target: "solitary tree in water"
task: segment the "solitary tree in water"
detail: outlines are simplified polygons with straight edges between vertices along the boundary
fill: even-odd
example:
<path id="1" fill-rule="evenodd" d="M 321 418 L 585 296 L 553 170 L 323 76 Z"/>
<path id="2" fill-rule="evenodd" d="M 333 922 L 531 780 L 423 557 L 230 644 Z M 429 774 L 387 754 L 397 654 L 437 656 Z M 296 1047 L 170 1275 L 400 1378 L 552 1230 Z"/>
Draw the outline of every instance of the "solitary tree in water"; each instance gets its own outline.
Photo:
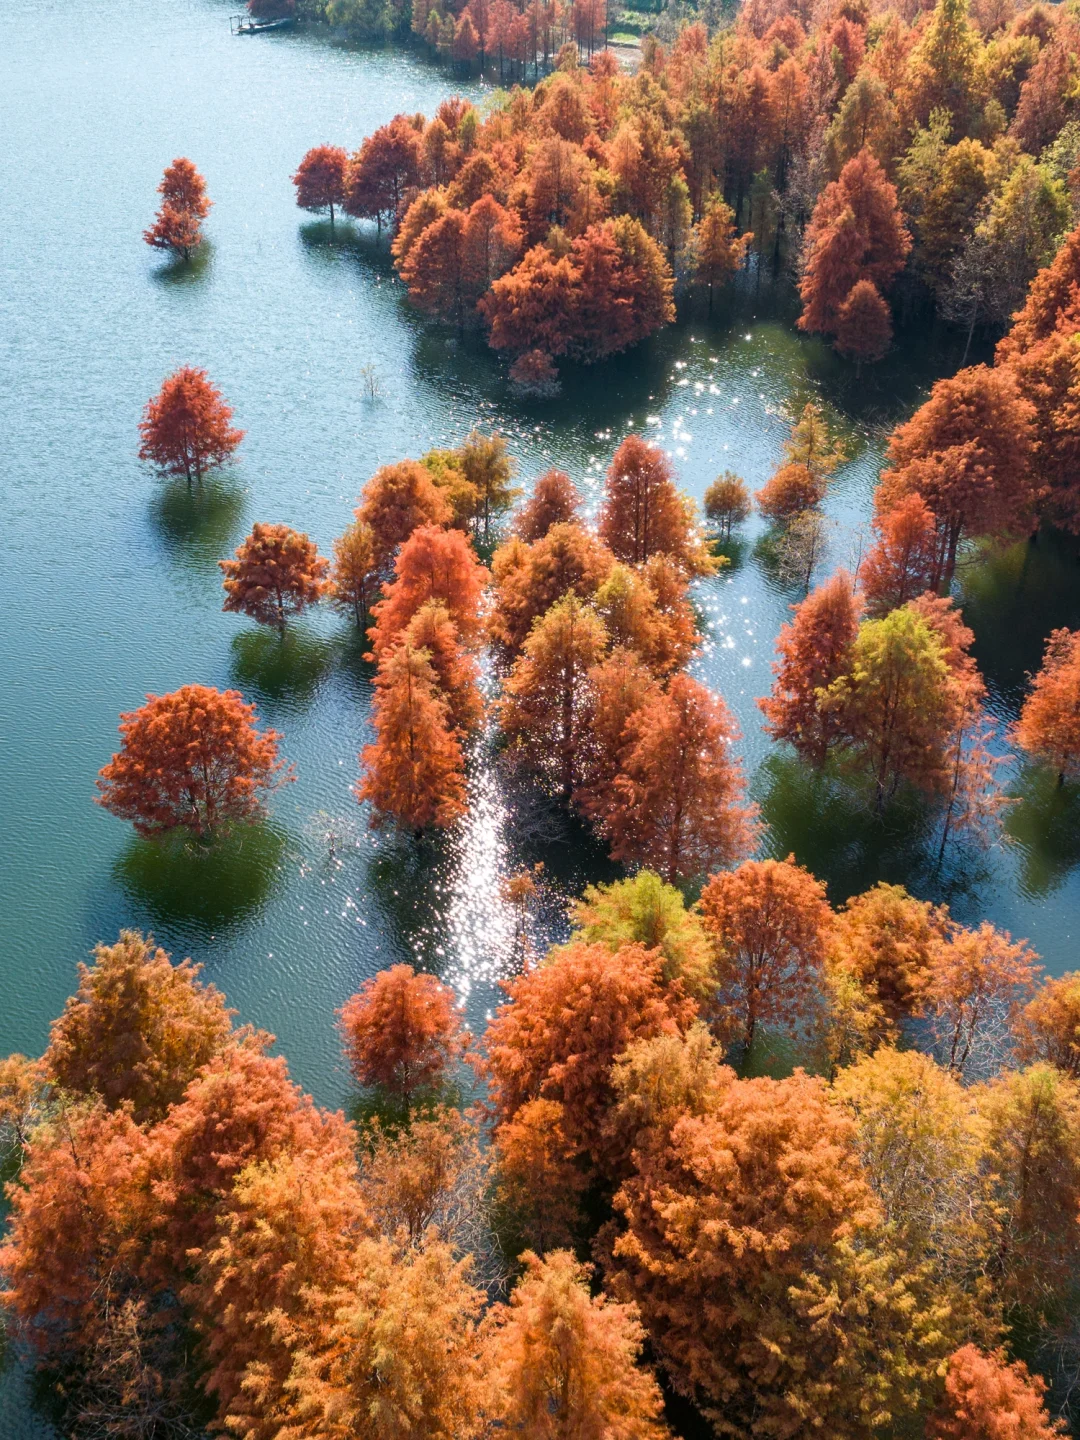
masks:
<path id="1" fill-rule="evenodd" d="M 277 753 L 278 732 L 257 729 L 254 706 L 243 703 L 240 693 L 191 684 L 165 696 L 149 696 L 142 709 L 121 715 L 122 748 L 99 773 L 97 802 L 120 818 L 131 820 L 139 834 L 150 835 L 184 825 L 205 837 L 227 821 L 252 819 L 260 813 L 263 792 L 295 777 Z"/>
<path id="2" fill-rule="evenodd" d="M 321 598 L 329 587 L 327 576 L 329 562 L 318 554 L 315 543 L 305 534 L 292 530 L 288 525 L 256 524 L 237 550 L 234 559 L 220 561 L 226 598 L 223 610 L 246 614 L 263 624 L 275 625 L 283 634 L 288 616 L 298 614 Z"/>
<path id="3" fill-rule="evenodd" d="M 202 369 L 183 367 L 164 381 L 159 394 L 148 402 L 139 428 L 142 441 L 138 458 L 151 462 L 166 475 L 185 477 L 190 484 L 193 477 L 200 482 L 206 470 L 225 463 L 239 446 L 245 432 L 231 427 L 233 411 Z"/>
<path id="4" fill-rule="evenodd" d="M 212 206 L 206 195 L 205 181 L 189 158 L 179 157 L 167 167 L 158 190 L 163 200 L 154 223 L 144 234 L 145 241 L 154 248 L 171 249 L 186 262 L 202 241 L 201 224 Z"/>
<path id="5" fill-rule="evenodd" d="M 297 194 L 297 206 L 315 212 L 329 209 L 331 235 L 334 227 L 335 207 L 343 206 L 345 198 L 349 156 L 343 148 L 327 145 L 321 145 L 308 150 L 292 178 Z"/>
<path id="6" fill-rule="evenodd" d="M 416 974 L 411 967 L 400 963 L 371 977 L 338 1013 L 347 1061 L 357 1081 L 364 1086 L 380 1086 L 394 1096 L 407 1101 L 419 1089 L 439 1084 L 465 1044 L 452 990 L 430 975 Z"/>

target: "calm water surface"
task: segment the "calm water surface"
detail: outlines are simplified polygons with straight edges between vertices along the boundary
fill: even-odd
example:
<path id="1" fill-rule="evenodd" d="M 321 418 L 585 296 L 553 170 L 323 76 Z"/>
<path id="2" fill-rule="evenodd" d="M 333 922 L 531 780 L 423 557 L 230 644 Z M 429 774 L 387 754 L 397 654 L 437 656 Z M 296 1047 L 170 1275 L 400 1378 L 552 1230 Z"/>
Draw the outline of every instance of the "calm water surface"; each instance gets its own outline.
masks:
<path id="1" fill-rule="evenodd" d="M 857 559 L 886 432 L 959 357 L 934 334 L 912 336 L 890 362 L 858 379 L 816 342 L 794 336 L 786 307 L 748 289 L 713 323 L 695 314 L 630 358 L 569 376 L 562 399 L 529 407 L 508 397 L 502 367 L 479 345 L 461 343 L 412 314 L 374 236 L 328 229 L 295 209 L 289 175 L 308 146 L 328 139 L 351 147 L 399 110 L 430 112 L 456 85 L 416 56 L 346 48 L 316 34 L 231 38 L 227 7 L 209 0 L 11 0 L 0 47 L 0 483 L 3 500 L 0 576 L 0 1050 L 39 1051 L 89 946 L 125 925 L 151 926 L 169 948 L 198 957 L 245 1019 L 275 1031 L 298 1079 L 324 1102 L 339 1102 L 348 1090 L 332 1032 L 333 1011 L 370 973 L 398 959 L 419 960 L 458 985 L 473 1023 L 482 1024 L 515 957 L 514 920 L 499 898 L 499 876 L 542 857 L 553 883 L 538 926 L 558 930 L 561 896 L 605 869 L 595 849 L 539 807 L 508 794 L 483 752 L 477 757 L 472 815 L 458 836 L 419 851 L 371 834 L 350 790 L 367 736 L 371 678 L 349 624 L 328 614 L 297 628 L 287 644 L 222 611 L 217 563 L 258 519 L 306 528 L 326 551 L 347 522 L 360 487 L 377 465 L 459 440 L 478 420 L 508 433 L 525 484 L 550 463 L 564 465 L 595 500 L 612 451 L 630 426 L 650 432 L 674 454 L 682 485 L 698 499 L 719 469 L 734 468 L 756 488 L 776 465 L 791 412 L 813 396 L 824 400 L 852 452 L 829 496 L 832 562 Z M 830 879 L 835 899 L 885 874 L 1030 937 L 1052 971 L 1073 966 L 1080 828 L 1068 797 L 1010 767 L 1022 798 L 1010 814 L 1011 843 L 932 871 L 909 817 L 888 829 L 869 825 L 770 755 L 753 700 L 768 688 L 774 636 L 795 595 L 772 577 L 752 521 L 726 575 L 699 588 L 709 638 L 698 668 L 739 714 L 744 760 L 781 852 L 791 848 Z M 114 749 L 118 713 L 188 681 L 240 687 L 283 737 L 300 779 L 274 798 L 272 826 L 207 865 L 191 856 L 161 856 L 92 804 L 94 774 Z M 968 571 L 963 585 L 997 719 L 1008 722 L 1052 625 L 1080 623 L 1076 548 L 1045 539 Z M 136 459 L 139 411 L 165 374 L 183 362 L 207 366 L 248 434 L 238 464 L 195 499 L 147 474 Z M 164 164 L 187 153 L 205 173 L 213 202 L 206 257 L 193 270 L 171 268 L 141 242 Z M 382 397 L 365 399 L 360 367 L 375 366 Z"/>

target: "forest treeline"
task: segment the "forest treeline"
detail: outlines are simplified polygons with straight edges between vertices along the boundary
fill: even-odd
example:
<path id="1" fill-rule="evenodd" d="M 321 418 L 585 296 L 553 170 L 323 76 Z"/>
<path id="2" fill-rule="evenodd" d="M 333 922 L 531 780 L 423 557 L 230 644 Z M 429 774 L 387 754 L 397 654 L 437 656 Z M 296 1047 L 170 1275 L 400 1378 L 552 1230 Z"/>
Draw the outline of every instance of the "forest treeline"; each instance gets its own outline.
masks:
<path id="1" fill-rule="evenodd" d="M 394 262 L 416 305 L 456 325 L 481 327 L 492 346 L 512 357 L 514 378 L 527 389 L 550 386 L 562 357 L 589 362 L 623 350 L 672 320 L 675 284 L 714 293 L 752 256 L 760 273 L 789 268 L 802 294 L 801 328 L 823 335 L 859 363 L 880 358 L 891 342 L 895 312 L 924 324 L 936 311 L 972 335 L 979 327 L 1000 334 L 1076 219 L 1080 146 L 1073 62 L 1080 30 L 1070 5 L 1017 8 L 1008 0 L 940 0 L 932 7 L 749 0 L 732 24 L 710 36 L 702 24 L 685 25 L 669 49 L 647 41 L 638 74 L 624 74 L 606 49 L 582 66 L 577 44 L 558 52 L 556 70 L 533 87 L 498 93 L 479 110 L 469 100 L 447 100 L 432 119 L 401 114 L 367 138 L 353 157 L 332 146 L 317 147 L 325 175 L 321 194 L 301 187 L 300 204 L 319 209 L 331 204 L 392 229 Z M 513 5 L 472 0 L 456 16 L 416 0 L 412 24 L 422 33 L 464 32 L 504 58 L 499 17 Z M 550 61 L 558 50 L 554 5 L 537 0 L 516 18 L 528 41 L 519 66 Z"/>

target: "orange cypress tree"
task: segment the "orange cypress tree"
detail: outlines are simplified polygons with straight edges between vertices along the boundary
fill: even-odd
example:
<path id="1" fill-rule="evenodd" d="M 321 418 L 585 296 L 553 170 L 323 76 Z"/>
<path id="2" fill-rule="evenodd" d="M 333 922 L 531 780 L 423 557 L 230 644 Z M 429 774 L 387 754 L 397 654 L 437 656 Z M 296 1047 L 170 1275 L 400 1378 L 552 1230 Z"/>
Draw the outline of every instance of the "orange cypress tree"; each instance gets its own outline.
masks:
<path id="1" fill-rule="evenodd" d="M 608 1155 L 606 1120 L 612 1101 L 611 1064 L 634 1041 L 683 1032 L 695 1018 L 696 1005 L 676 989 L 669 992 L 663 982 L 663 960 L 659 953 L 634 944 L 615 952 L 603 943 L 572 942 L 553 951 L 545 963 L 504 984 L 508 999 L 488 1026 L 484 1039 L 484 1069 L 495 1114 L 506 1124 L 529 1102 L 538 1099 L 554 1100 L 563 1106 L 562 1126 L 572 1152 L 587 1151 L 601 1167 Z"/>
<path id="2" fill-rule="evenodd" d="M 1058 329 L 1011 357 L 1007 364 L 1022 395 L 1034 408 L 1033 469 L 1048 489 L 1040 507 L 1041 515 L 1074 534 L 1080 533 L 1080 487 L 1076 480 L 1080 456 L 1080 316 L 1071 311 L 1060 320 Z"/>
<path id="3" fill-rule="evenodd" d="M 841 326 L 841 312 L 858 283 L 867 281 L 881 294 L 903 265 L 912 243 L 904 225 L 895 189 L 870 151 L 865 149 L 845 164 L 838 179 L 826 186 L 817 202 L 806 236 L 806 264 L 800 287 L 804 308 L 797 325 L 804 330 L 835 336 Z"/>
<path id="4" fill-rule="evenodd" d="M 190 485 L 193 476 L 200 484 L 205 470 L 225 463 L 237 449 L 245 433 L 231 426 L 233 411 L 202 369 L 183 367 L 164 381 L 159 394 L 147 403 L 139 429 L 142 442 L 138 458 L 150 462 L 164 474 L 172 476 L 184 475 Z"/>
<path id="5" fill-rule="evenodd" d="M 445 605 L 437 601 L 428 601 L 415 613 L 404 632 L 403 641 L 407 646 L 427 654 L 441 692 L 448 704 L 450 720 L 458 734 L 463 737 L 478 726 L 483 717 L 484 707 L 479 687 L 479 666 L 474 656 L 463 650 L 458 641 L 457 628 Z"/>
<path id="6" fill-rule="evenodd" d="M 743 264 L 754 238 L 752 234 L 738 235 L 733 211 L 719 195 L 714 195 L 709 201 L 694 232 L 695 256 L 694 277 L 697 283 L 707 285 L 709 313 L 711 314 L 715 287 L 722 286 L 733 277 Z"/>
<path id="7" fill-rule="evenodd" d="M 858 575 L 868 614 L 878 618 L 927 591 L 937 591 L 943 559 L 936 518 L 919 494 L 913 492 L 892 508 L 875 516 L 872 523 L 878 538 L 859 568 Z"/>
<path id="8" fill-rule="evenodd" d="M 980 364 L 934 384 L 930 397 L 909 421 L 894 430 L 887 449 L 892 468 L 882 475 L 876 504 L 885 512 L 913 493 L 920 494 L 945 531 L 945 553 L 940 584 L 950 585 L 961 539 L 988 534 L 999 536 L 1021 533 L 1031 524 L 1041 482 L 1031 471 L 1033 406 L 1021 396 L 1012 373 L 1006 368 L 991 369 Z"/>
<path id="9" fill-rule="evenodd" d="M 389 819 L 418 833 L 430 827 L 445 828 L 456 822 L 467 810 L 463 758 L 460 744 L 451 726 L 448 702 L 439 689 L 435 672 L 426 653 L 403 643 L 386 654 L 378 669 L 374 707 L 376 741 L 365 748 L 361 755 L 362 777 L 356 791 L 357 799 L 373 804 L 372 824 L 376 826 Z"/>
<path id="10" fill-rule="evenodd" d="M 494 603 L 488 626 L 492 638 L 511 652 L 520 650 L 536 621 L 568 593 L 590 601 L 615 562 L 609 549 L 589 531 L 576 523 L 558 523 L 540 540 L 529 546 L 514 537 L 498 550 L 493 559 Z"/>
<path id="11" fill-rule="evenodd" d="M 664 1440 L 670 1433 L 660 1419 L 664 1403 L 654 1376 L 638 1363 L 645 1336 L 635 1305 L 620 1304 L 604 1296 L 589 1296 L 590 1267 L 580 1265 L 569 1250 L 556 1250 L 541 1259 L 530 1251 L 522 1257 L 526 1270 L 511 1294 L 509 1306 L 497 1306 L 485 1319 L 480 1364 L 489 1385 L 486 1412 L 499 1426 L 521 1435 L 603 1435 L 606 1440 Z"/>
<path id="12" fill-rule="evenodd" d="M 370 1227 L 357 1183 L 355 1162 L 335 1155 L 329 1163 L 313 1165 L 309 1157 L 284 1152 L 274 1160 L 242 1170 L 183 1297 L 203 1338 L 209 1369 L 202 1386 L 216 1403 L 218 1424 L 251 1440 L 273 1440 L 280 1432 L 287 1383 L 298 1346 L 318 1344 L 332 1320 L 341 1296 L 355 1279 L 357 1243 Z"/>
<path id="13" fill-rule="evenodd" d="M 514 739 L 532 767 L 560 788 L 563 798 L 569 801 L 581 775 L 581 752 L 587 735 L 589 690 L 587 677 L 606 649 L 607 634 L 603 623 L 595 611 L 571 593 L 551 607 L 534 625 L 506 682 L 499 708 L 500 725 L 506 734 Z"/>
<path id="14" fill-rule="evenodd" d="M 1046 979 L 1021 1014 L 1018 1025 L 1019 1054 L 1022 1061 L 1043 1061 L 1080 1081 L 1080 972 L 1073 971 L 1059 977 Z"/>
<path id="15" fill-rule="evenodd" d="M 1080 284 L 1080 225 L 1069 234 L 1049 265 L 1040 270 L 1032 282 L 1023 308 L 1018 312 L 1008 333 L 998 344 L 995 358 L 998 365 L 1008 362 L 1027 351 L 1038 342 L 1046 339 L 1057 329 L 1074 329 L 1078 313 L 1078 299 L 1077 288 Z"/>
<path id="16" fill-rule="evenodd" d="M 370 527 L 364 522 L 356 520 L 335 541 L 330 583 L 333 604 L 339 608 L 352 611 L 357 627 L 363 627 L 378 587 L 375 537 Z"/>
<path id="17" fill-rule="evenodd" d="M 296 189 L 297 206 L 315 212 L 329 209 L 331 234 L 334 228 L 335 210 L 345 204 L 349 163 L 347 153 L 343 148 L 327 144 L 314 147 L 305 154 L 291 180 Z"/>
<path id="18" fill-rule="evenodd" d="M 128 1104 L 137 1123 L 161 1119 L 170 1106 L 179 1101 L 192 1078 L 225 1043 L 231 1031 L 231 1014 L 220 991 L 199 981 L 200 967 L 187 960 L 174 966 L 166 952 L 136 931 L 124 930 L 115 946 L 96 945 L 93 968 L 80 963 L 78 989 L 52 1027 L 43 1065 L 54 1081 L 72 1094 L 99 1095 L 112 1110 Z"/>
<path id="19" fill-rule="evenodd" d="M 674 484 L 672 468 L 663 452 L 636 434 L 630 434 L 622 441 L 613 458 L 605 481 L 605 497 L 597 525 L 601 537 L 617 557 L 631 564 L 642 564 L 656 553 L 667 552 L 693 570 L 700 567 L 700 543 L 685 502 Z"/>
<path id="20" fill-rule="evenodd" d="M 366 484 L 355 513 L 357 520 L 368 525 L 374 535 L 376 562 L 380 569 L 389 568 L 398 549 L 417 527 L 426 525 L 443 526 L 450 524 L 453 517 L 449 503 L 435 484 L 429 471 L 417 461 L 405 460 L 394 464 L 380 467 Z"/>
<path id="21" fill-rule="evenodd" d="M 978 1044 L 985 1039 L 987 1028 L 998 1026 L 1003 1016 L 1010 1025 L 1030 995 L 1039 969 L 1037 958 L 1025 941 L 1014 942 L 1008 934 L 985 922 L 973 930 L 951 924 L 947 935 L 936 941 L 930 950 L 930 968 L 923 991 L 925 1007 L 933 1019 L 947 1066 L 958 1074 L 962 1074 Z"/>
<path id="22" fill-rule="evenodd" d="M 410 966 L 398 964 L 371 977 L 337 1014 L 349 1067 L 360 1085 L 380 1087 L 407 1102 L 418 1090 L 439 1085 L 445 1080 L 449 1069 L 464 1049 L 465 1041 L 454 992 L 431 975 L 415 973 Z"/>
<path id="23" fill-rule="evenodd" d="M 853 285 L 837 311 L 835 346 L 840 353 L 854 359 L 860 364 L 881 359 L 889 348 L 893 335 L 892 318 L 890 309 L 874 282 L 863 277 Z"/>
<path id="24" fill-rule="evenodd" d="M 782 524 L 797 515 L 818 505 L 824 497 L 825 491 L 824 479 L 816 476 L 804 464 L 790 463 L 781 467 L 755 495 L 759 510 L 769 520 Z"/>
<path id="25" fill-rule="evenodd" d="M 384 220 L 394 218 L 399 212 L 408 193 L 420 181 L 420 135 L 409 117 L 400 115 L 368 136 L 350 163 L 345 208 L 349 214 L 361 218 L 375 219 L 380 229 Z"/>
<path id="26" fill-rule="evenodd" d="M 565 472 L 553 468 L 541 475 L 536 482 L 530 498 L 514 518 L 514 532 L 529 545 L 544 538 L 555 524 L 578 523 L 582 503 L 580 495 L 569 476 Z"/>
<path id="27" fill-rule="evenodd" d="M 883 1008 L 893 1022 L 919 1007 L 930 972 L 933 947 L 947 936 L 948 911 L 914 898 L 903 887 L 882 882 L 862 894 L 850 898 L 837 913 L 829 945 L 831 962 L 854 975 L 860 984 Z"/>
<path id="28" fill-rule="evenodd" d="M 256 729 L 254 705 L 244 704 L 240 693 L 190 684 L 162 697 L 150 696 L 140 710 L 121 714 L 122 748 L 99 773 L 97 802 L 120 818 L 131 820 L 139 834 L 152 834 L 185 825 L 204 837 L 228 821 L 253 819 L 262 812 L 262 792 L 295 778 L 290 767 L 278 757 L 279 732 Z"/>
<path id="29" fill-rule="evenodd" d="M 283 634 L 288 616 L 300 614 L 310 605 L 318 602 L 330 587 L 327 577 L 330 563 L 319 555 L 314 541 L 285 525 L 256 523 L 251 533 L 236 550 L 234 559 L 220 561 L 226 598 L 222 610 L 249 615 L 260 623 L 276 626 Z"/>
<path id="30" fill-rule="evenodd" d="M 419 525 L 402 544 L 395 561 L 393 582 L 384 588 L 384 597 L 374 609 L 376 624 L 370 632 L 373 652 L 379 657 L 397 641 L 419 610 L 431 601 L 444 606 L 457 631 L 461 643 L 471 648 L 477 647 L 481 639 L 481 602 L 488 574 L 478 560 L 467 536 L 458 529 L 445 530 L 436 525 Z"/>
<path id="31" fill-rule="evenodd" d="M 201 223 L 210 211 L 211 204 L 206 194 L 205 181 L 191 161 L 184 157 L 178 157 L 166 169 L 157 191 L 162 197 L 162 203 L 153 225 L 144 234 L 144 241 L 154 248 L 171 249 L 187 261 L 201 242 Z"/>
<path id="32" fill-rule="evenodd" d="M 1059 786 L 1080 776 L 1080 633 L 1061 628 L 1053 631 L 1048 640 L 1041 669 L 1033 679 L 1030 693 L 1025 700 L 1014 733 L 1015 742 L 1029 754 L 1057 770 Z"/>
<path id="33" fill-rule="evenodd" d="M 735 870 L 714 874 L 702 893 L 699 910 L 716 948 L 719 1001 L 727 1016 L 727 1027 L 749 1055 L 759 1026 L 791 1034 L 808 1014 L 824 962 L 832 921 L 823 886 L 791 857 L 786 860 L 747 861 Z"/>
<path id="34" fill-rule="evenodd" d="M 821 693 L 848 670 L 851 648 L 857 635 L 860 607 L 849 576 L 841 570 L 794 608 L 794 619 L 782 627 L 776 644 L 778 659 L 773 666 L 775 678 L 771 695 L 757 701 L 766 718 L 766 728 L 772 737 L 792 744 L 801 757 L 818 766 L 823 764 L 831 747 L 843 736 L 837 715 L 822 704 Z"/>
<path id="35" fill-rule="evenodd" d="M 927 1425 L 928 1440 L 1055 1440 L 1064 1433 L 1062 1425 L 1050 1420 L 1043 1399 L 1047 1387 L 1041 1377 L 1030 1374 L 1022 1362 L 1008 1363 L 1003 1356 L 984 1353 L 969 1343 L 956 1351 L 949 1359 L 943 1399 Z"/>
<path id="36" fill-rule="evenodd" d="M 654 694 L 627 720 L 622 773 L 615 779 L 613 800 L 602 829 L 612 842 L 612 858 L 650 866 L 673 884 L 737 860 L 753 846 L 756 807 L 745 804 L 745 783 L 740 765 L 731 752 L 739 731 L 724 701 L 699 682 L 682 673 L 673 676 L 666 691 Z"/>
<path id="37" fill-rule="evenodd" d="M 882 1337 L 908 1371 L 916 1390 L 931 1383 L 940 1353 L 940 1310 L 928 1307 L 872 1244 L 873 1199 L 854 1148 L 854 1126 L 831 1101 L 824 1083 L 799 1072 L 786 1080 L 736 1080 L 722 1086 L 704 1115 L 682 1114 L 656 1145 L 643 1146 L 613 1205 L 625 1226 L 614 1242 L 612 1287 L 621 1298 L 637 1302 L 655 1353 L 676 1392 L 691 1399 L 713 1423 L 735 1436 L 800 1434 L 806 1426 L 849 1439 L 866 1434 L 865 1407 L 869 1400 L 878 1416 L 905 1412 L 912 1400 L 881 1360 Z M 842 1307 L 836 1324 L 826 1318 Z"/>
<path id="38" fill-rule="evenodd" d="M 509 1228 L 514 1235 L 514 1254 L 520 1254 L 523 1245 L 543 1253 L 571 1243 L 583 1220 L 580 1204 L 589 1179 L 575 1162 L 573 1148 L 565 1132 L 563 1106 L 554 1100 L 536 1099 L 521 1105 L 512 1118 L 497 1127 L 493 1139 L 495 1154 L 495 1198 L 501 1221 L 500 1229 Z"/>
<path id="39" fill-rule="evenodd" d="M 617 647 L 589 673 L 588 714 L 588 734 L 580 756 L 581 778 L 574 800 L 577 807 L 595 824 L 600 825 L 619 804 L 615 786 L 630 740 L 627 727 L 631 717 L 659 692 L 658 682 L 637 656 L 624 648 Z"/>

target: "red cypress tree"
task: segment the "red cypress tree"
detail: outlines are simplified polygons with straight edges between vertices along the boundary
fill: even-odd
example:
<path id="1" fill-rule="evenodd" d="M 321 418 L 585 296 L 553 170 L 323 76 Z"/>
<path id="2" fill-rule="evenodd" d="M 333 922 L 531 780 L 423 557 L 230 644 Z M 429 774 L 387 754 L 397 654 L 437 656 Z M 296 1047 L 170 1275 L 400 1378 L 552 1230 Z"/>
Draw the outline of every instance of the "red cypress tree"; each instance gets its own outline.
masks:
<path id="1" fill-rule="evenodd" d="M 142 441 L 138 458 L 151 462 L 165 475 L 184 475 L 190 484 L 193 477 L 200 482 L 206 470 L 225 463 L 237 449 L 245 433 L 232 427 L 233 412 L 204 370 L 184 366 L 164 381 L 159 394 L 147 403 L 139 428 Z"/>
<path id="2" fill-rule="evenodd" d="M 675 486 L 671 464 L 662 451 L 636 434 L 630 434 L 619 444 L 607 473 L 604 500 L 598 522 L 599 534 L 617 557 L 632 564 L 642 564 L 655 554 L 663 552 L 672 555 L 692 570 L 700 566 L 700 540 L 696 533 L 685 501 Z"/>
<path id="3" fill-rule="evenodd" d="M 348 156 L 343 148 L 327 144 L 314 147 L 305 154 L 291 180 L 296 189 L 298 207 L 315 212 L 329 209 L 331 234 L 334 226 L 335 209 L 344 206 L 348 174 Z"/>
<path id="4" fill-rule="evenodd" d="M 402 544 L 395 561 L 393 582 L 384 587 L 384 597 L 374 609 L 375 625 L 370 633 L 374 653 L 379 656 L 395 643 L 420 608 L 432 601 L 443 604 L 456 628 L 459 641 L 470 648 L 477 648 L 482 637 L 481 603 L 488 574 L 477 558 L 468 537 L 458 529 L 445 530 L 436 525 L 419 525 Z"/>
<path id="5" fill-rule="evenodd" d="M 745 803 L 745 783 L 740 765 L 731 750 L 739 734 L 729 710 L 720 697 L 686 674 L 676 674 L 666 690 L 651 696 L 628 720 L 622 772 L 615 780 L 612 802 L 602 830 L 612 841 L 612 858 L 649 866 L 671 882 L 700 875 L 737 860 L 753 846 L 756 808 Z"/>
<path id="6" fill-rule="evenodd" d="M 201 242 L 201 223 L 209 212 L 212 204 L 207 197 L 205 181 L 189 158 L 179 157 L 166 168 L 157 192 L 162 196 L 162 204 L 153 226 L 144 233 L 144 240 L 154 248 L 172 249 L 186 261 Z"/>
<path id="7" fill-rule="evenodd" d="M 893 334 L 891 311 L 874 282 L 864 277 L 855 283 L 840 306 L 837 315 L 835 346 L 837 350 L 861 363 L 881 359 L 891 344 Z"/>
<path id="8" fill-rule="evenodd" d="M 1017 744 L 1029 754 L 1053 767 L 1058 773 L 1059 785 L 1080 775 L 1080 634 L 1062 628 L 1052 631 L 1047 644 L 1042 667 L 1033 680 L 1031 691 L 1025 700 L 1014 735 Z"/>
<path id="9" fill-rule="evenodd" d="M 370 526 L 374 538 L 376 563 L 379 569 L 389 568 L 398 549 L 419 526 L 446 526 L 452 521 L 451 507 L 424 466 L 413 460 L 404 461 L 380 467 L 366 484 L 355 512 L 357 520 Z"/>
<path id="10" fill-rule="evenodd" d="M 766 718 L 766 729 L 774 739 L 790 742 L 801 757 L 820 767 L 824 762 L 831 746 L 840 739 L 842 732 L 837 715 L 822 704 L 821 693 L 849 668 L 850 654 L 858 629 L 860 606 L 849 575 L 841 570 L 794 608 L 794 619 L 782 627 L 776 644 L 778 658 L 773 667 L 775 678 L 770 696 L 757 701 Z"/>
<path id="11" fill-rule="evenodd" d="M 879 292 L 885 291 L 905 260 L 912 242 L 903 222 L 895 189 L 870 151 L 864 149 L 844 166 L 838 179 L 826 186 L 815 207 L 806 238 L 806 266 L 799 289 L 805 306 L 798 322 L 800 329 L 836 335 L 841 322 L 841 310 L 856 285 L 863 280 L 872 283 Z"/>
<path id="12" fill-rule="evenodd" d="M 224 611 L 247 614 L 261 623 L 275 625 L 283 634 L 288 616 L 300 614 L 308 606 L 318 602 L 329 588 L 329 562 L 319 555 L 315 544 L 309 537 L 286 526 L 256 523 L 251 533 L 236 551 L 234 559 L 220 561 L 226 598 L 223 607 Z"/>
<path id="13" fill-rule="evenodd" d="M 875 516 L 873 523 L 878 538 L 859 568 L 858 576 L 865 599 L 867 614 L 881 616 L 923 593 L 936 590 L 939 583 L 942 558 L 936 519 L 919 494 L 910 494 L 892 509 Z"/>
<path id="14" fill-rule="evenodd" d="M 553 468 L 541 475 L 536 482 L 530 499 L 514 517 L 514 532 L 524 541 L 530 544 L 543 538 L 555 524 L 576 523 L 579 519 L 582 502 L 580 495 L 569 476 L 565 472 Z"/>
<path id="15" fill-rule="evenodd" d="M 1030 1374 L 1022 1362 L 1008 1363 L 1002 1356 L 988 1355 L 969 1343 L 950 1356 L 943 1400 L 926 1427 L 929 1440 L 1055 1440 L 1063 1434 L 1063 1426 L 1050 1420 L 1044 1404 L 1045 1383 L 1039 1376 Z"/>
<path id="16" fill-rule="evenodd" d="M 416 974 L 409 965 L 398 964 L 379 972 L 362 986 L 337 1013 L 348 1064 L 359 1085 L 380 1087 L 406 1101 L 418 1090 L 440 1084 L 466 1045 L 454 992 L 432 975 Z"/>

